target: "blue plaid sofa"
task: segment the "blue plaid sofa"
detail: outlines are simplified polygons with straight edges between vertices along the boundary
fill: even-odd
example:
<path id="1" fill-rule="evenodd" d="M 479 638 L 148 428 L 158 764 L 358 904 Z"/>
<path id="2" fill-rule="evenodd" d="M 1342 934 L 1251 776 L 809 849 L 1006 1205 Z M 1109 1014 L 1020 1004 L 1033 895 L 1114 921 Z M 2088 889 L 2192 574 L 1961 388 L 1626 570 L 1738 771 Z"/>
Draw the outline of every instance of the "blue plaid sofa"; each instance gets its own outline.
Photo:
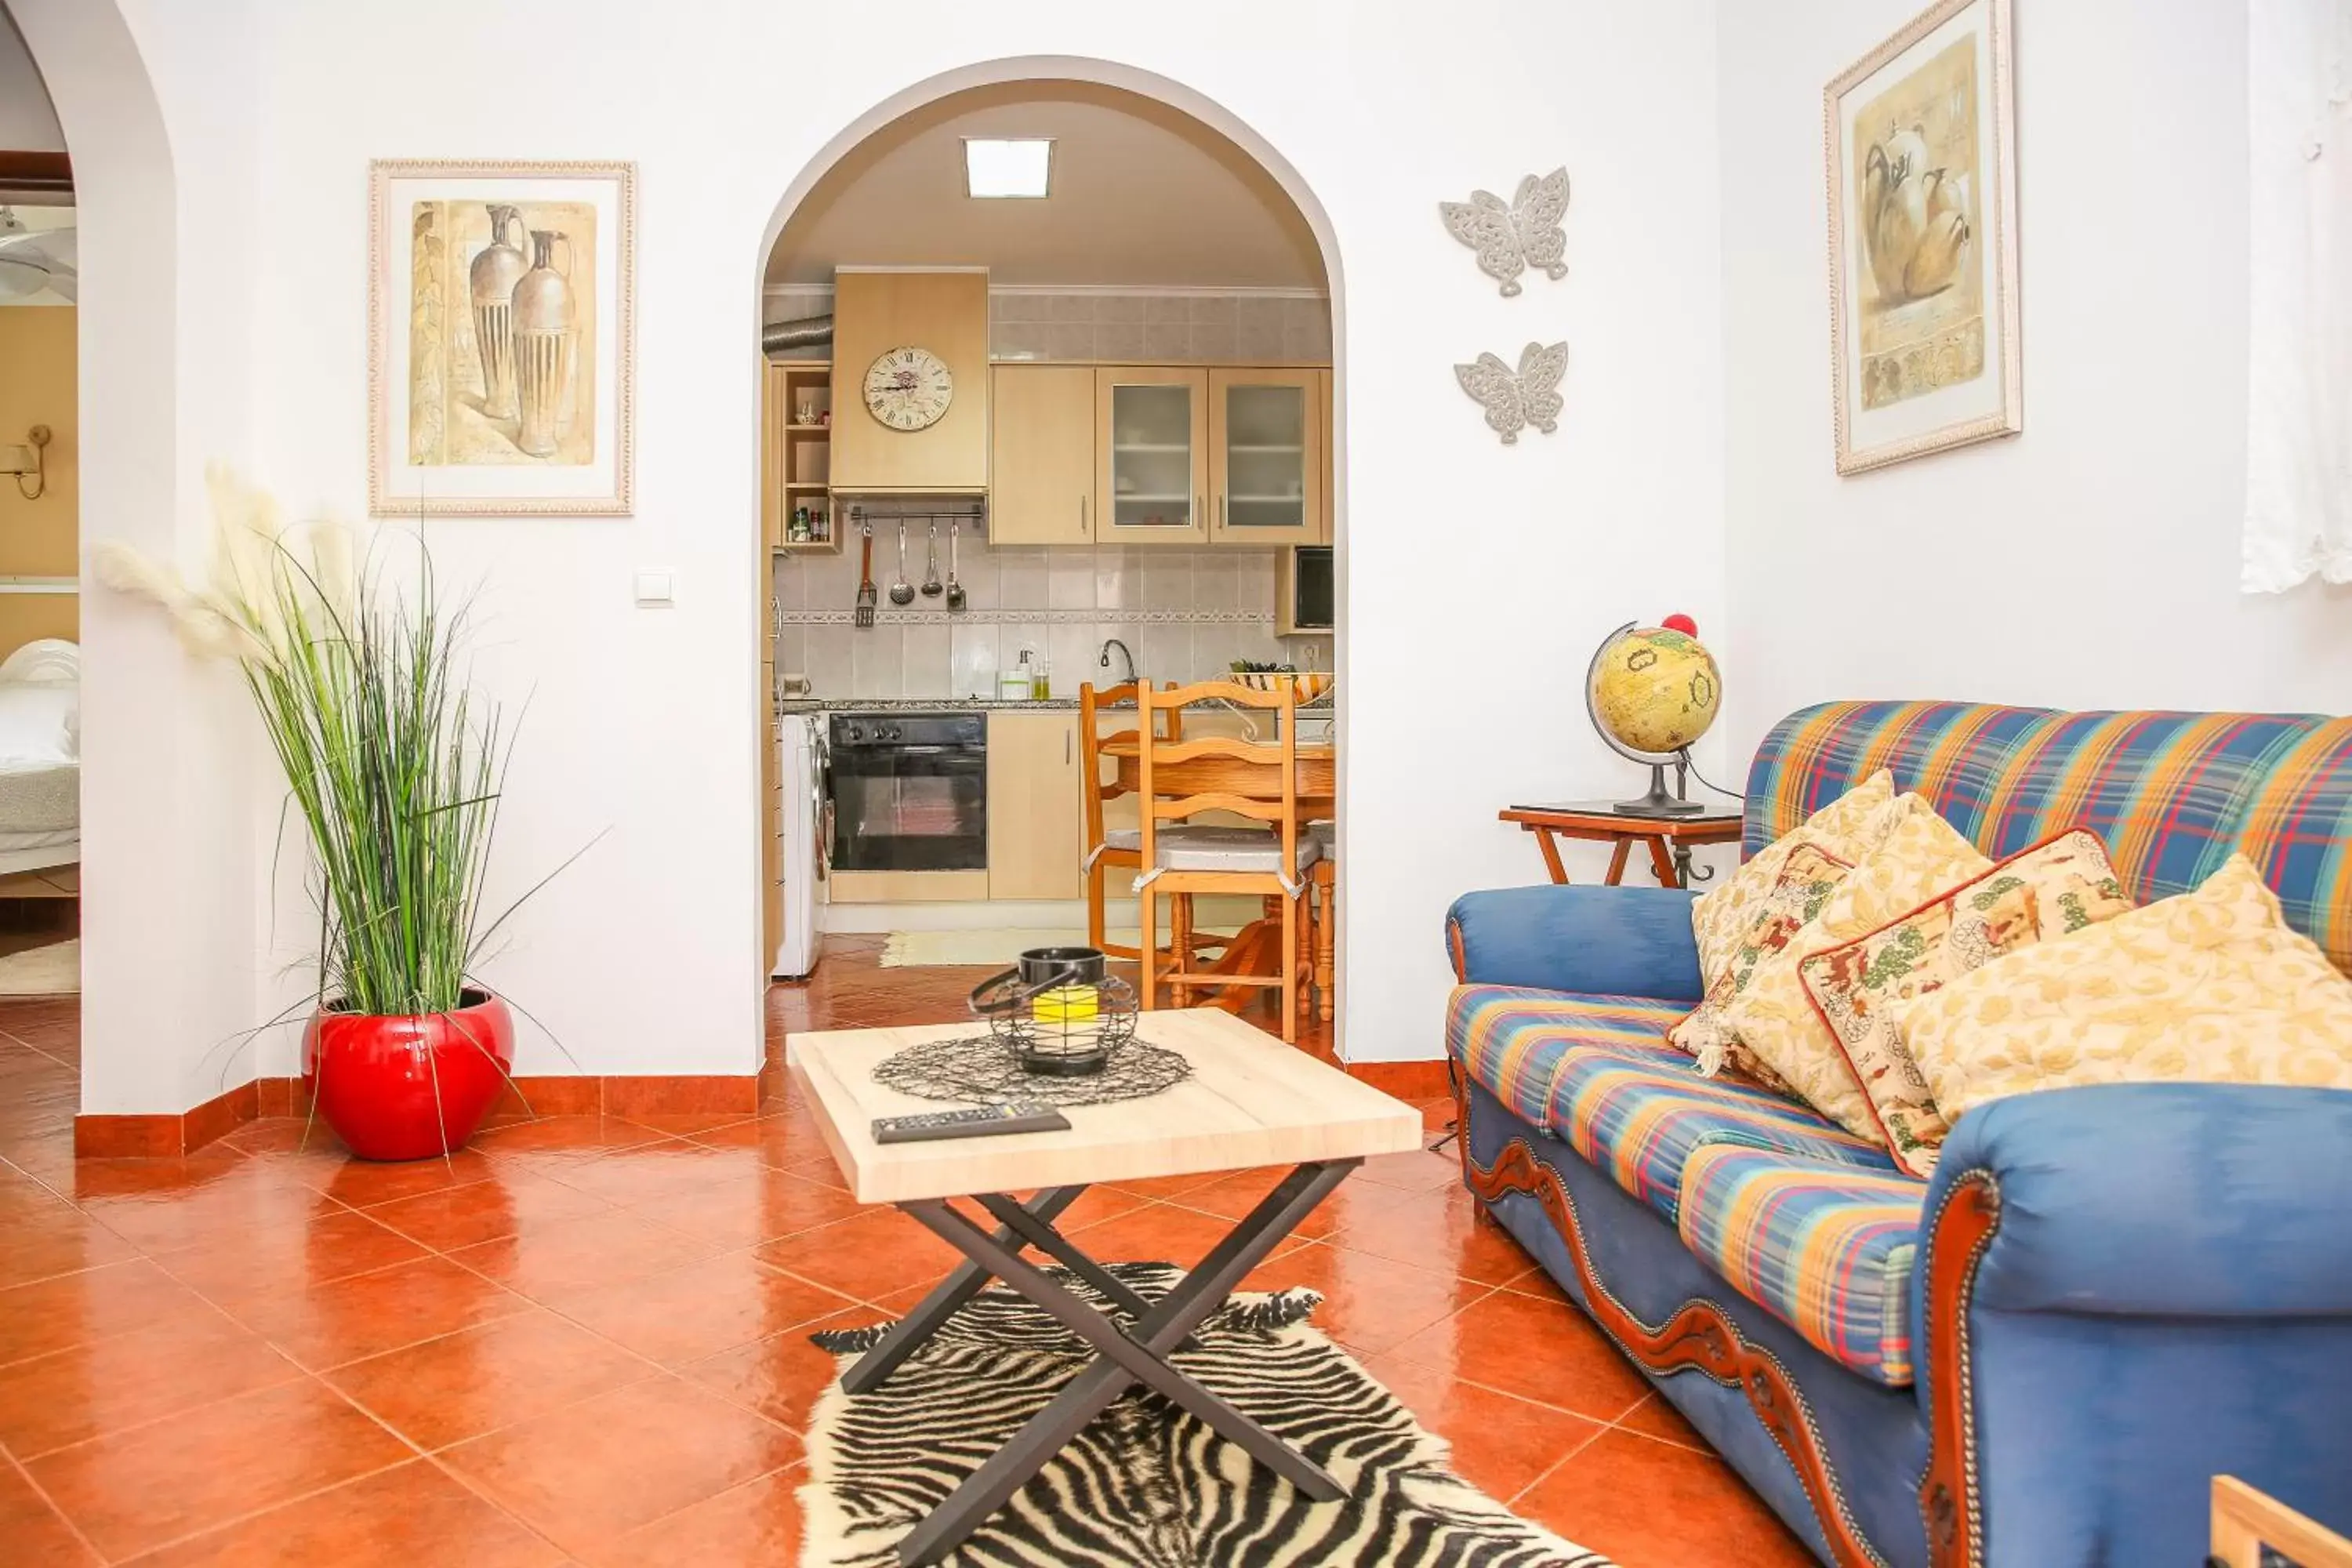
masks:
<path id="1" fill-rule="evenodd" d="M 2064 1089 L 1999 1101 L 1961 1119 L 1929 1182 L 1905 1175 L 1877 1145 L 1753 1084 L 1702 1079 L 1663 1036 L 1702 991 L 1686 891 L 1549 885 L 1468 894 L 1448 914 L 1448 940 L 1459 983 L 1447 1013 L 1466 1184 L 1825 1563 L 1845 1565 L 2195 1565 L 2204 1560 L 2210 1479 L 2232 1473 L 2336 1529 L 2352 1531 L 2352 1092 L 2154 1083 Z M 1950 703 L 1870 702 L 1809 708 L 1774 728 L 1749 772 L 1743 851 L 1750 855 L 1883 766 L 1997 859 L 2072 826 L 2096 830 L 2137 899 L 2184 892 L 2241 849 L 2261 868 L 2294 922 L 2352 971 L 2352 720 L 2252 714 L 2074 713 Z"/>

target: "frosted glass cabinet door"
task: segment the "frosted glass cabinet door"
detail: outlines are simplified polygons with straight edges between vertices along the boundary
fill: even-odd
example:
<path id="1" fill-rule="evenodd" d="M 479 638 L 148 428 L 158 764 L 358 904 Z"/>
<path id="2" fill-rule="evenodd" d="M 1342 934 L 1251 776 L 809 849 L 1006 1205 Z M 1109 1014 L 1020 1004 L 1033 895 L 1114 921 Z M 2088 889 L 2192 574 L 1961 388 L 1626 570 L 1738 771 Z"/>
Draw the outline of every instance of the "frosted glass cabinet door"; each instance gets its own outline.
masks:
<path id="1" fill-rule="evenodd" d="M 1103 514 L 1097 542 L 1198 543 L 1207 541 L 1209 468 L 1207 433 L 1210 371 L 1185 367 L 1117 367 L 1097 370 L 1096 405 L 1099 471 L 1097 493 Z"/>
<path id="2" fill-rule="evenodd" d="M 1212 471 L 1210 527 L 1215 542 L 1244 544 L 1317 542 L 1321 537 L 1325 470 L 1317 372 L 1311 369 L 1212 370 L 1210 376 Z"/>

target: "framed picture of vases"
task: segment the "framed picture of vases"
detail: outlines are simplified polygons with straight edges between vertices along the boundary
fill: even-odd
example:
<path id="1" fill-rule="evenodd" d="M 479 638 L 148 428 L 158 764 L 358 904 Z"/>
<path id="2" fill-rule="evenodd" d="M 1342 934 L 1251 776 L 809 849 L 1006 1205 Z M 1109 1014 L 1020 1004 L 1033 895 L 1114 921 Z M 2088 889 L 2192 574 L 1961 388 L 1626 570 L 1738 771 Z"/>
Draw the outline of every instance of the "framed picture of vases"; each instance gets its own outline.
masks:
<path id="1" fill-rule="evenodd" d="M 2021 429 L 2015 123 L 2010 0 L 1940 0 L 1827 86 L 1824 107 L 1837 469 L 1846 475 Z"/>
<path id="2" fill-rule="evenodd" d="M 623 515 L 632 511 L 634 164 L 621 163 L 377 160 L 371 163 L 370 323 L 370 510 L 376 515 Z"/>

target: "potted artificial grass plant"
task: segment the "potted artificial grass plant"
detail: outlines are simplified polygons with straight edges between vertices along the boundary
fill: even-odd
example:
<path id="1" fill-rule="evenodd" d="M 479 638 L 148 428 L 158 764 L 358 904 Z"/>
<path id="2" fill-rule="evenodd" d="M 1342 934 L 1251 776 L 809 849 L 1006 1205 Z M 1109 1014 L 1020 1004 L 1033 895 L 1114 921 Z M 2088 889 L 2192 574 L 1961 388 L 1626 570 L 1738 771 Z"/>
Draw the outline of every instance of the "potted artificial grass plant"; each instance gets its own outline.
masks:
<path id="1" fill-rule="evenodd" d="M 507 1005 L 475 976 L 473 965 L 486 941 L 513 910 L 485 921 L 482 893 L 505 761 L 499 708 L 471 694 L 459 667 L 466 614 L 443 603 L 423 552 L 415 576 L 397 585 L 379 559 L 361 560 L 348 531 L 331 522 L 284 530 L 269 500 L 216 472 L 211 479 L 216 527 L 210 584 L 199 588 L 122 545 L 101 546 L 95 560 L 102 581 L 164 605 L 188 646 L 237 664 L 310 840 L 308 883 L 318 907 L 320 937 L 302 1068 L 314 1110 L 354 1154 L 382 1161 L 444 1155 L 467 1142 L 509 1078 L 514 1028 Z"/>

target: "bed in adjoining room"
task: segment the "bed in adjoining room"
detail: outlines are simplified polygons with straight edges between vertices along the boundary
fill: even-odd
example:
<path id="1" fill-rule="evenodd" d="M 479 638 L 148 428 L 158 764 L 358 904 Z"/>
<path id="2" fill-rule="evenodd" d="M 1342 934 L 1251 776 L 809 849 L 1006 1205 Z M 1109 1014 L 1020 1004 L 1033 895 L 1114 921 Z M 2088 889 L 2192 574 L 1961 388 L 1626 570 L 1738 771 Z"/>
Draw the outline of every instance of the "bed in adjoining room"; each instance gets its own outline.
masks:
<path id="1" fill-rule="evenodd" d="M 76 897 L 79 891 L 79 652 L 77 643 L 59 638 L 43 638 L 26 643 L 0 661 L 0 898 Z"/>

